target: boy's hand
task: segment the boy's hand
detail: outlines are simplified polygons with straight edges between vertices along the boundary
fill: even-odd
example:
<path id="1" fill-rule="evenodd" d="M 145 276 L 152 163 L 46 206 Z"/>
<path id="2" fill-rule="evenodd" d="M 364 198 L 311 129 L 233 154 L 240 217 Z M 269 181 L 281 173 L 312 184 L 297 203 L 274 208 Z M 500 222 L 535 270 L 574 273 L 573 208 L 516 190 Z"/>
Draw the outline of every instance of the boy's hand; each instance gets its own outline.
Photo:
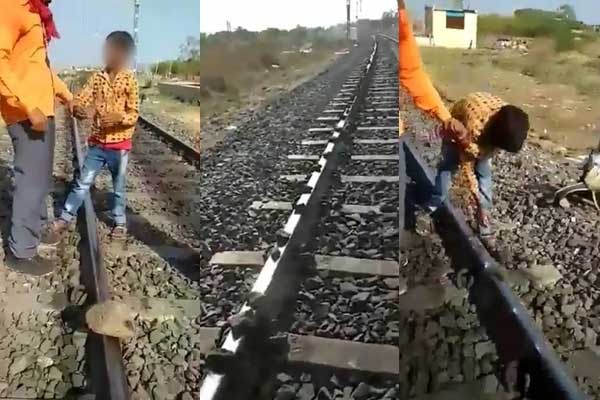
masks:
<path id="1" fill-rule="evenodd" d="M 101 116 L 100 121 L 101 126 L 106 127 L 111 127 L 119 124 L 123 122 L 124 117 L 124 113 L 115 112 L 111 113 Z"/>
<path id="2" fill-rule="evenodd" d="M 39 108 L 35 108 L 28 113 L 28 118 L 31 124 L 32 129 L 37 132 L 44 133 L 46 132 L 48 124 L 47 118 L 42 112 Z"/>
<path id="3" fill-rule="evenodd" d="M 78 104 L 74 104 L 76 105 L 73 105 L 73 111 L 72 113 L 75 118 L 80 119 L 88 119 L 92 117 L 92 111 Z"/>

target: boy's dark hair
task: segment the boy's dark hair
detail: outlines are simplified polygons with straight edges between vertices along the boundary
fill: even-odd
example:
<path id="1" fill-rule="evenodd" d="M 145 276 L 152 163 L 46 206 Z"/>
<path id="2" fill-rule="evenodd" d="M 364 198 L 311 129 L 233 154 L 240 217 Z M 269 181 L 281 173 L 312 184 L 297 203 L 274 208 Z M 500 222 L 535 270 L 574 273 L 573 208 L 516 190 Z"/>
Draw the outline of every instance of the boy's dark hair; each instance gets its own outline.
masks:
<path id="1" fill-rule="evenodd" d="M 135 42 L 132 36 L 128 32 L 124 31 L 115 31 L 111 33 L 106 37 L 106 42 L 113 44 L 131 54 L 135 49 Z"/>
<path id="2" fill-rule="evenodd" d="M 521 150 L 527 137 L 530 126 L 528 115 L 524 110 L 512 105 L 506 105 L 499 110 L 487 123 L 482 137 L 484 143 L 493 147 L 499 148 L 512 153 L 516 153 Z"/>

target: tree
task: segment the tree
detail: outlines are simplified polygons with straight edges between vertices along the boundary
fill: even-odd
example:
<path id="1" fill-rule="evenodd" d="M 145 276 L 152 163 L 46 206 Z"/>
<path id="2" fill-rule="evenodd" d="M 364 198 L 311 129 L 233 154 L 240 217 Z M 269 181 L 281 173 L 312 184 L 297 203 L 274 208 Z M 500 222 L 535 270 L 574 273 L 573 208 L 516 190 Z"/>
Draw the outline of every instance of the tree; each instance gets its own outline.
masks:
<path id="1" fill-rule="evenodd" d="M 576 14 L 575 10 L 573 6 L 569 4 L 564 4 L 559 7 L 559 13 L 560 11 L 563 15 L 563 16 L 570 20 L 577 20 Z"/>

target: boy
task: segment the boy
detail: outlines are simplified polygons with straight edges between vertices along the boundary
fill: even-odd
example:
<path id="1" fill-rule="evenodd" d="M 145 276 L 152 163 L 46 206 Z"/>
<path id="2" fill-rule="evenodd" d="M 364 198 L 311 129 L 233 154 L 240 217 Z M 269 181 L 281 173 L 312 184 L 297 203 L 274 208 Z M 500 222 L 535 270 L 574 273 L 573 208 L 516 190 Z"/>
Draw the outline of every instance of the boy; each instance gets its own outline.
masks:
<path id="1" fill-rule="evenodd" d="M 18 272 L 36 276 L 41 276 L 52 272 L 55 267 L 54 262 L 37 254 L 42 228 L 47 218 L 46 200 L 52 176 L 55 136 L 54 112 L 57 98 L 69 108 L 73 97 L 66 86 L 51 69 L 48 57 L 48 43 L 59 36 L 49 5 L 50 0 L 34 0 L 26 1 L 0 0 L 0 113 L 7 126 L 14 150 L 14 186 L 10 234 L 6 256 L 6 266 Z"/>
<path id="2" fill-rule="evenodd" d="M 93 75 L 75 100 L 74 115 L 78 118 L 92 118 L 92 134 L 89 140 L 89 147 L 80 176 L 68 196 L 59 219 L 52 224 L 45 239 L 45 243 L 57 243 L 68 229 L 69 224 L 74 220 L 87 192 L 93 184 L 97 176 L 105 166 L 111 171 L 114 189 L 114 202 L 112 211 L 114 225 L 110 236 L 117 239 L 126 237 L 126 210 L 125 195 L 126 191 L 125 176 L 129 153 L 132 147 L 132 139 L 138 118 L 138 87 L 134 73 L 126 68 L 135 49 L 134 38 L 127 32 L 118 31 L 107 35 L 104 52 L 106 66 L 104 70 Z"/>
<path id="3" fill-rule="evenodd" d="M 529 125 L 528 116 L 523 110 L 505 103 L 499 98 L 487 93 L 477 93 L 471 94 L 455 104 L 450 112 L 446 108 L 423 68 L 418 49 L 405 8 L 404 0 L 399 0 L 399 51 L 400 57 L 399 76 L 401 84 L 414 101 L 417 107 L 427 112 L 442 123 L 444 135 L 442 150 L 442 159 L 439 163 L 434 190 L 426 204 L 428 210 L 433 213 L 440 207 L 447 197 L 450 188 L 452 176 L 459 168 L 466 178 L 471 195 L 471 204 L 476 207 L 477 221 L 481 238 L 487 248 L 494 252 L 496 245 L 489 215 L 492 205 L 492 190 L 491 157 L 496 150 L 501 149 L 515 153 L 521 149 L 527 136 Z M 414 232 L 416 223 L 413 209 L 407 208 L 405 230 Z"/>
<path id="4" fill-rule="evenodd" d="M 467 135 L 460 137 L 453 135 L 444 135 L 442 147 L 442 158 L 438 165 L 434 191 L 427 204 L 429 211 L 434 212 L 447 198 L 451 183 L 452 175 L 459 169 L 465 178 L 470 194 L 470 203 L 475 209 L 480 238 L 490 251 L 496 252 L 495 236 L 490 220 L 490 214 L 492 206 L 492 157 L 499 149 L 512 153 L 517 153 L 522 149 L 530 127 L 527 113 L 515 106 L 507 104 L 497 97 L 487 93 L 474 93 L 455 103 L 450 114 L 467 128 Z"/>

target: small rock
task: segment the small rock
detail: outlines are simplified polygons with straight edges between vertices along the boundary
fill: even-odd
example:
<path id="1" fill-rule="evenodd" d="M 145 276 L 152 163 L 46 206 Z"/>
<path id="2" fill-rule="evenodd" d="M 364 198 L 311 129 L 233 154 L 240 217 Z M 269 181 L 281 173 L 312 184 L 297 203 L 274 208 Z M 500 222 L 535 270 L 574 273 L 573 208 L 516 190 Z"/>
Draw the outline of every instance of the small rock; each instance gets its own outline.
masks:
<path id="1" fill-rule="evenodd" d="M 47 368 L 53 365 L 54 363 L 53 359 L 49 357 L 43 356 L 39 357 L 38 356 L 37 363 L 43 369 Z"/>
<path id="2" fill-rule="evenodd" d="M 475 346 L 475 354 L 477 359 L 479 360 L 485 356 L 487 354 L 491 354 L 495 352 L 496 350 L 494 343 L 490 341 L 485 342 L 476 343 Z"/>
<path id="3" fill-rule="evenodd" d="M 24 371 L 30 365 L 31 361 L 28 356 L 23 356 L 13 362 L 13 363 L 10 367 L 9 371 L 11 375 L 19 374 L 20 373 Z"/>
<path id="4" fill-rule="evenodd" d="M 352 394 L 352 398 L 355 399 L 359 400 L 366 399 L 369 395 L 371 391 L 371 387 L 365 383 L 361 382 Z"/>

